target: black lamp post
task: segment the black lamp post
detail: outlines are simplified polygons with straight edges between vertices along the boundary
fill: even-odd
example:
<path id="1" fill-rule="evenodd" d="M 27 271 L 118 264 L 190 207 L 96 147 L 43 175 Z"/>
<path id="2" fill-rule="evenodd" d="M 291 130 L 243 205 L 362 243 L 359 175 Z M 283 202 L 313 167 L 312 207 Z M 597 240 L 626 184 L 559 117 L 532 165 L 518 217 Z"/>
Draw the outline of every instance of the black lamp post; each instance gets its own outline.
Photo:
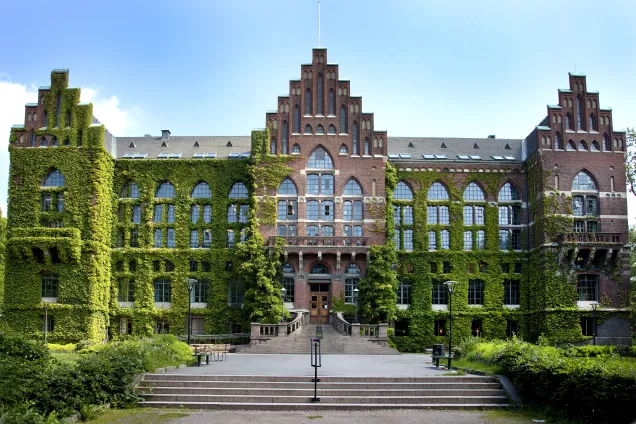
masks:
<path id="1" fill-rule="evenodd" d="M 48 318 L 48 305 L 46 302 L 44 305 L 45 310 L 44 329 L 44 343 L 46 346 L 47 342 L 47 339 L 49 323 Z"/>
<path id="2" fill-rule="evenodd" d="M 188 278 L 186 279 L 188 286 L 188 311 L 187 334 L 187 344 L 190 345 L 191 337 L 191 311 L 192 295 L 191 297 L 192 291 L 194 286 L 197 281 L 196 279 Z"/>
<path id="3" fill-rule="evenodd" d="M 284 303 L 286 292 L 286 290 L 284 286 L 281 289 L 281 307 L 282 305 L 281 314 L 281 322 L 285 322 Z"/>
<path id="4" fill-rule="evenodd" d="M 358 324 L 358 303 L 359 289 L 357 288 L 356 287 L 353 291 L 353 296 L 355 307 L 354 323 Z"/>
<path id="5" fill-rule="evenodd" d="M 598 306 L 598 302 L 595 302 L 591 304 L 592 308 L 593 326 L 592 331 L 593 329 L 593 345 L 596 345 L 597 328 L 596 315 L 597 310 Z"/>
<path id="6" fill-rule="evenodd" d="M 459 283 L 455 281 L 447 281 L 443 283 L 447 286 L 449 294 L 449 318 L 450 323 L 449 330 L 449 341 L 448 364 L 448 370 L 451 371 L 452 348 L 452 318 L 453 320 L 452 313 L 452 295 L 455 285 Z"/>

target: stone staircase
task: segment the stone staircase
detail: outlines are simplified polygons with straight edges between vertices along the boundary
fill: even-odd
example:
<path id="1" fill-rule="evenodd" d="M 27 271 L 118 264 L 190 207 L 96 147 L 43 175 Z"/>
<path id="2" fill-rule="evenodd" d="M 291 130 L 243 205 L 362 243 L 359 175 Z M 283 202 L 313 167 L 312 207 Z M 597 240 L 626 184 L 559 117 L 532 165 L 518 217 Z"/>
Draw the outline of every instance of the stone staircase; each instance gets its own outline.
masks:
<path id="1" fill-rule="evenodd" d="M 310 377 L 190 375 L 178 374 L 147 374 L 141 382 L 144 401 L 138 405 L 143 407 L 207 409 L 262 410 L 356 410 L 389 409 L 492 409 L 510 406 L 508 398 L 495 377 L 467 376 L 389 377 L 321 377 L 317 392 L 320 402 L 312 402 L 314 387 Z"/>
<path id="2" fill-rule="evenodd" d="M 321 348 L 322 354 L 369 355 L 396 355 L 400 353 L 395 349 L 391 348 L 385 341 L 378 341 L 374 342 L 372 338 L 370 339 L 362 337 L 353 337 L 341 334 L 333 327 L 329 325 L 323 325 L 323 336 L 321 342 Z M 284 337 L 273 337 L 253 346 L 248 347 L 244 347 L 237 353 L 258 354 L 308 354 L 310 347 L 310 339 L 316 335 L 316 325 L 307 325 L 303 327 L 301 332 Z"/>

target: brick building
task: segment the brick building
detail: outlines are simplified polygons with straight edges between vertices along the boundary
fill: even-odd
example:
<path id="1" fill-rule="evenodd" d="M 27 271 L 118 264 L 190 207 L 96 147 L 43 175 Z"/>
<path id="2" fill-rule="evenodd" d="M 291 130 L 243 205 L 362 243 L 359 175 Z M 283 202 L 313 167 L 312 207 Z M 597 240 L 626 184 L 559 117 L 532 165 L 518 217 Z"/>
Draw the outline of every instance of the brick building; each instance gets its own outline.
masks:
<path id="1" fill-rule="evenodd" d="M 585 75 L 569 74 L 569 88 L 558 91 L 558 105 L 547 105 L 546 117 L 524 139 L 395 137 L 375 128 L 373 113 L 363 111 L 362 98 L 350 95 L 351 82 L 338 79 L 339 66 L 327 62 L 327 49 L 313 49 L 311 63 L 301 65 L 300 78 L 289 82 L 289 95 L 277 97 L 277 110 L 265 113 L 269 155 L 286 156 L 291 170 L 274 193 L 277 219 L 260 226 L 267 245 L 272 245 L 277 237 L 285 241 L 282 275 L 287 310 L 308 311 L 313 322 L 326 323 L 337 298 L 349 305 L 371 259 L 370 246 L 385 244 L 388 233 L 398 252 L 396 341 L 405 351 L 445 339 L 449 297 L 443 281 L 459 281 L 454 296 L 454 332 L 503 338 L 517 332 L 530 339 L 543 334 L 557 341 L 579 341 L 591 336 L 600 343 L 630 342 L 625 157 L 625 133 L 612 130 L 612 110 L 600 107 L 599 93 L 587 91 Z M 194 313 L 192 328 L 195 333 L 224 333 L 246 330 L 240 313 L 245 288 L 234 273 L 233 250 L 243 240 L 250 204 L 263 201 L 252 192 L 248 167 L 255 136 L 174 136 L 166 129 L 160 137 L 113 137 L 92 115 L 92 105 L 78 103 L 80 90 L 68 87 L 68 70 L 53 70 L 51 87 L 40 87 L 37 103 L 25 105 L 25 122 L 12 128 L 10 143 L 11 170 L 4 325 L 23 332 L 39 334 L 44 327 L 61 340 L 98 339 L 107 334 L 144 334 L 154 331 L 184 332 L 189 278 L 197 280 L 190 296 Z"/>

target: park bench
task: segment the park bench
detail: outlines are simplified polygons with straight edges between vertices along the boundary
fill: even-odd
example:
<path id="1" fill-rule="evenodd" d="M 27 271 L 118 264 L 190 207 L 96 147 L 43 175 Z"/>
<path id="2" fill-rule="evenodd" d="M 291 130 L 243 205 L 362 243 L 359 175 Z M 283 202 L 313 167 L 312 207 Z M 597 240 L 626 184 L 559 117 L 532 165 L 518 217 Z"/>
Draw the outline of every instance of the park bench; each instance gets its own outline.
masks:
<path id="1" fill-rule="evenodd" d="M 439 367 L 439 361 L 441 360 L 445 360 L 454 359 L 454 357 L 449 355 L 437 355 L 433 354 L 432 357 L 433 362 L 434 362 L 436 367 Z"/>
<path id="2" fill-rule="evenodd" d="M 194 344 L 190 346 L 192 346 L 194 350 L 193 356 L 197 357 L 197 366 L 201 365 L 202 358 L 205 358 L 205 364 L 209 366 L 210 358 L 211 356 L 214 361 L 219 361 L 228 360 L 226 355 L 230 350 L 230 344 Z"/>

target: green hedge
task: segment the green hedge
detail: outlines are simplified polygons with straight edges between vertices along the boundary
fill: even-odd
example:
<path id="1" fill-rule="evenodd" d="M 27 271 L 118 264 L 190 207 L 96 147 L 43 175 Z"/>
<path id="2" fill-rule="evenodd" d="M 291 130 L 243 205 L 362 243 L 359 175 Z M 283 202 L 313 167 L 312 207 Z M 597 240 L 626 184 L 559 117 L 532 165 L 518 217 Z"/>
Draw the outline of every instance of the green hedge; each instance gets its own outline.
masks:
<path id="1" fill-rule="evenodd" d="M 115 408 L 135 405 L 139 399 L 135 391 L 134 382 L 137 375 L 165 366 L 182 364 L 191 360 L 192 356 L 191 348 L 171 335 L 156 336 L 150 339 L 112 343 L 99 350 L 82 356 L 76 364 L 59 362 L 51 357 L 49 351 L 42 343 L 0 333 L 0 417 L 4 414 L 16 415 L 15 411 L 27 413 L 70 415 L 87 405 L 109 404 Z"/>
<path id="2" fill-rule="evenodd" d="M 576 349 L 570 350 L 537 346 L 514 339 L 506 342 L 478 343 L 471 341 L 462 343 L 462 351 L 468 359 L 498 365 L 512 381 L 526 401 L 556 411 L 563 411 L 570 418 L 583 420 L 587 422 L 620 424 L 633 422 L 636 418 L 636 361 L 630 358 L 622 358 L 615 354 L 609 354 L 596 358 L 585 357 L 581 358 L 568 356 L 576 353 Z"/>

